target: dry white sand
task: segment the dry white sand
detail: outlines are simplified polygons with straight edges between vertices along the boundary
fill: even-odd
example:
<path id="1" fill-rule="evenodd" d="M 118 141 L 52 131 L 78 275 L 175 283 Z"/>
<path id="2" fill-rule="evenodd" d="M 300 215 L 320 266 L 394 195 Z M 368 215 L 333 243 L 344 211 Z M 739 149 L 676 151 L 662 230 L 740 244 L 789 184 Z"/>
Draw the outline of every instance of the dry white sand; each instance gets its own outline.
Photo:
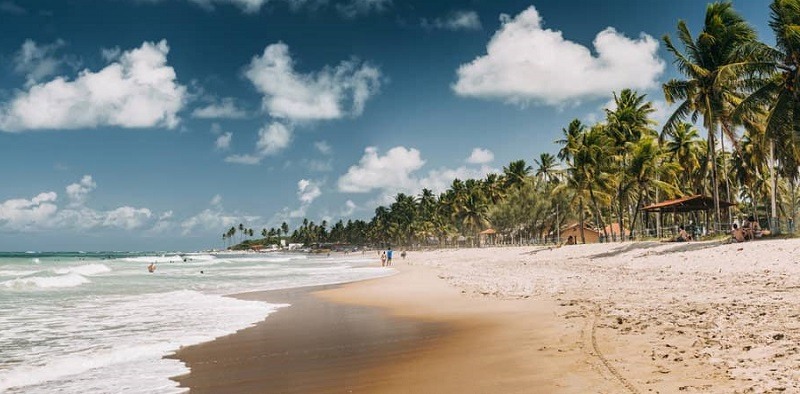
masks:
<path id="1" fill-rule="evenodd" d="M 800 244 L 800 240 L 763 240 L 739 244 L 723 244 L 719 242 L 666 243 L 648 242 L 565 246 L 560 248 L 525 247 L 448 250 L 409 253 L 409 257 L 395 264 L 430 267 L 467 297 L 555 301 L 557 318 L 562 320 L 564 330 L 580 330 L 573 348 L 560 344 L 564 348 L 583 353 L 596 370 L 629 392 L 800 392 Z"/>

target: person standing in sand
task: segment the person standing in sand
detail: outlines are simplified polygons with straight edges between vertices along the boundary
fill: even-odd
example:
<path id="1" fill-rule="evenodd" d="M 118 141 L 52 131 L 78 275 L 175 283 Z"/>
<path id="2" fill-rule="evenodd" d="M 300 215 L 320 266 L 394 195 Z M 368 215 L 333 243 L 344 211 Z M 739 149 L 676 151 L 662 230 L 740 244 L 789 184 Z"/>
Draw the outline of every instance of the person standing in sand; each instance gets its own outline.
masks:
<path id="1" fill-rule="evenodd" d="M 390 246 L 386 253 L 387 262 L 387 266 L 391 266 L 392 264 L 392 258 L 393 252 L 391 248 Z"/>

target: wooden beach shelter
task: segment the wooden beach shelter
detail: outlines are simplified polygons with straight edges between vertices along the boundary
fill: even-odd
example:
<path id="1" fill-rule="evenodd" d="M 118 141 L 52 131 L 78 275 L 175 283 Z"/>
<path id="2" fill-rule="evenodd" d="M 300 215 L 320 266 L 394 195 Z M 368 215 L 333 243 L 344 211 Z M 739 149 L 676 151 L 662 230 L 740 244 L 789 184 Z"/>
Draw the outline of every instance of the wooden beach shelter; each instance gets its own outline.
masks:
<path id="1" fill-rule="evenodd" d="M 490 228 L 485 230 L 484 230 L 479 233 L 480 240 L 479 241 L 479 245 L 495 244 L 495 238 L 496 230 Z"/>
<path id="2" fill-rule="evenodd" d="M 700 211 L 705 213 L 706 228 L 708 228 L 710 216 L 708 212 L 714 210 L 714 202 L 712 197 L 701 195 L 692 195 L 652 204 L 641 209 L 648 213 L 670 213 L 674 215 Z M 720 200 L 719 205 L 721 209 L 728 209 L 735 204 L 725 201 Z M 660 223 L 657 223 L 658 227 L 660 227 Z"/>

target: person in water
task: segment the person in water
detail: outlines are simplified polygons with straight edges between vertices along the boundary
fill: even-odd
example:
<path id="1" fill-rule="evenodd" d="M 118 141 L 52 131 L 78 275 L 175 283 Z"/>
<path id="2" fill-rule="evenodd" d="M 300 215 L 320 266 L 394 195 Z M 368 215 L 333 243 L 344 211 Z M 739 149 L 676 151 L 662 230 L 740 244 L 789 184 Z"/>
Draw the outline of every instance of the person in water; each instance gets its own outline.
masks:
<path id="1" fill-rule="evenodd" d="M 386 252 L 383 252 L 381 255 L 380 260 L 381 258 L 381 266 L 384 267 L 386 266 L 386 258 L 387 260 Z"/>
<path id="2" fill-rule="evenodd" d="M 147 268 L 150 273 L 154 273 L 155 269 L 156 271 L 156 266 L 154 262 L 153 261 Z"/>

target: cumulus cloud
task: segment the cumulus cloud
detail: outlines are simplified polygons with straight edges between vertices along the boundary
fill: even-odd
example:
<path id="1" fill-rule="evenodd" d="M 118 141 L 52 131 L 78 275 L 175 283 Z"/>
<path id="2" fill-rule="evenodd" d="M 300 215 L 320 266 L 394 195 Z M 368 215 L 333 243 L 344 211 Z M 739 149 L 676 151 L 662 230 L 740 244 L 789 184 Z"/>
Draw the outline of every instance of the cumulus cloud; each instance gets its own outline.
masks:
<path id="1" fill-rule="evenodd" d="M 625 88 L 643 89 L 655 87 L 666 65 L 657 55 L 658 41 L 643 32 L 638 39 L 630 39 L 610 27 L 598 33 L 593 42 L 595 56 L 589 48 L 565 39 L 560 31 L 544 29 L 541 17 L 533 5 L 514 18 L 501 14 L 502 25 L 487 45 L 487 54 L 460 66 L 457 71 L 457 81 L 452 87 L 457 94 L 463 96 L 504 100 L 511 103 L 522 104 L 533 102 L 555 105 L 582 99 L 608 95 L 613 91 Z"/>
<path id="2" fill-rule="evenodd" d="M 91 175 L 84 175 L 79 182 L 71 184 L 66 187 L 66 192 L 72 206 L 80 206 L 84 204 L 89 193 L 94 190 L 97 186 Z"/>
<path id="3" fill-rule="evenodd" d="M 423 27 L 431 29 L 439 29 L 455 31 L 458 30 L 482 30 L 482 25 L 479 17 L 476 11 L 462 11 L 453 12 L 442 18 L 437 18 L 431 21 L 423 18 L 421 23 Z"/>
<path id="4" fill-rule="evenodd" d="M 410 175 L 421 168 L 425 163 L 417 149 L 398 146 L 387 151 L 385 155 L 380 156 L 377 147 L 367 147 L 364 154 L 357 165 L 351 166 L 345 174 L 338 179 L 338 189 L 343 192 L 356 193 L 364 193 L 379 189 L 389 189 L 406 190 L 415 185 L 415 181 Z"/>
<path id="5" fill-rule="evenodd" d="M 260 216 L 248 215 L 226 212 L 222 204 L 222 197 L 219 195 L 215 195 L 210 202 L 210 207 L 180 222 L 180 227 L 183 235 L 190 235 L 197 232 L 207 233 L 213 231 L 221 232 L 240 223 L 252 223 L 261 220 Z"/>
<path id="6" fill-rule="evenodd" d="M 40 193 L 31 199 L 17 198 L 0 202 L 0 229 L 7 231 L 24 232 L 55 230 L 89 230 L 99 228 L 117 228 L 127 230 L 132 230 L 146 227 L 156 218 L 164 218 L 153 213 L 150 209 L 127 206 L 122 206 L 106 211 L 93 209 L 85 205 L 88 196 L 97 186 L 95 182 L 90 175 L 86 175 L 78 182 L 66 186 L 68 201 L 67 206 L 59 207 L 57 193 L 52 191 Z"/>
<path id="7" fill-rule="evenodd" d="M 231 142 L 232 138 L 232 132 L 226 132 L 216 138 L 215 143 L 215 148 L 219 150 L 228 150 L 230 147 Z"/>
<path id="8" fill-rule="evenodd" d="M 127 230 L 131 230 L 142 227 L 146 224 L 153 215 L 151 211 L 147 208 L 135 208 L 127 206 L 117 208 L 106 213 L 103 223 L 104 226 L 120 228 Z"/>
<path id="9" fill-rule="evenodd" d="M 261 128 L 258 133 L 258 139 L 256 143 L 256 151 L 252 154 L 239 154 L 226 157 L 225 161 L 231 163 L 251 165 L 259 164 L 261 160 L 268 156 L 275 155 L 289 146 L 292 138 L 292 130 L 287 126 L 278 122 L 274 122 Z"/>
<path id="10" fill-rule="evenodd" d="M 487 149 L 479 148 L 475 147 L 472 151 L 471 155 L 466 159 L 467 162 L 473 164 L 483 164 L 491 162 L 494 160 L 494 156 L 493 152 Z"/>
<path id="11" fill-rule="evenodd" d="M 270 116 L 299 122 L 306 121 L 327 120 L 358 116 L 362 113 L 368 99 L 378 93 L 381 83 L 381 73 L 379 69 L 369 64 L 354 60 L 343 61 L 334 67 L 325 67 L 319 71 L 306 74 L 297 73 L 294 68 L 294 62 L 290 55 L 288 45 L 281 43 L 268 45 L 261 56 L 255 56 L 245 70 L 245 75 L 253 84 L 259 92 L 263 94 L 262 107 Z"/>
<path id="12" fill-rule="evenodd" d="M 351 0 L 338 4 L 336 6 L 337 11 L 345 17 L 350 18 L 354 18 L 361 15 L 366 15 L 372 13 L 381 13 L 389 9 L 392 4 L 392 0 Z"/>
<path id="13" fill-rule="evenodd" d="M 233 98 L 224 98 L 219 102 L 215 102 L 199 108 L 194 109 L 191 117 L 205 119 L 238 119 L 245 118 L 247 115 L 246 111 L 237 107 Z"/>
<path id="14" fill-rule="evenodd" d="M 399 192 L 408 193 L 417 193 L 423 188 L 428 188 L 436 192 L 444 191 L 455 179 L 483 178 L 488 174 L 500 171 L 484 164 L 477 168 L 473 166 L 460 166 L 456 168 L 443 167 L 430 170 L 426 173 L 418 173 L 426 163 L 417 149 L 398 146 L 389 150 L 385 155 L 381 156 L 375 147 L 368 147 L 357 165 L 351 166 L 346 173 L 339 178 L 338 183 L 339 192 L 352 193 L 365 193 L 378 190 L 382 193 L 375 202 L 380 203 L 390 201 L 392 196 Z"/>
<path id="15" fill-rule="evenodd" d="M 319 185 L 315 182 L 305 179 L 301 179 L 298 183 L 298 198 L 302 204 L 310 204 L 317 198 L 322 195 Z"/>
<path id="16" fill-rule="evenodd" d="M 124 52 L 117 61 L 96 72 L 84 69 L 73 81 L 59 76 L 49 82 L 31 85 L 27 90 L 17 92 L 11 100 L 0 105 L 0 131 L 18 131 L 40 129 L 71 129 L 104 126 L 116 126 L 128 128 L 161 127 L 174 128 L 180 123 L 177 114 L 183 107 L 186 99 L 186 88 L 177 83 L 174 69 L 167 64 L 168 44 L 163 40 L 157 43 L 145 42 L 141 47 Z"/>

